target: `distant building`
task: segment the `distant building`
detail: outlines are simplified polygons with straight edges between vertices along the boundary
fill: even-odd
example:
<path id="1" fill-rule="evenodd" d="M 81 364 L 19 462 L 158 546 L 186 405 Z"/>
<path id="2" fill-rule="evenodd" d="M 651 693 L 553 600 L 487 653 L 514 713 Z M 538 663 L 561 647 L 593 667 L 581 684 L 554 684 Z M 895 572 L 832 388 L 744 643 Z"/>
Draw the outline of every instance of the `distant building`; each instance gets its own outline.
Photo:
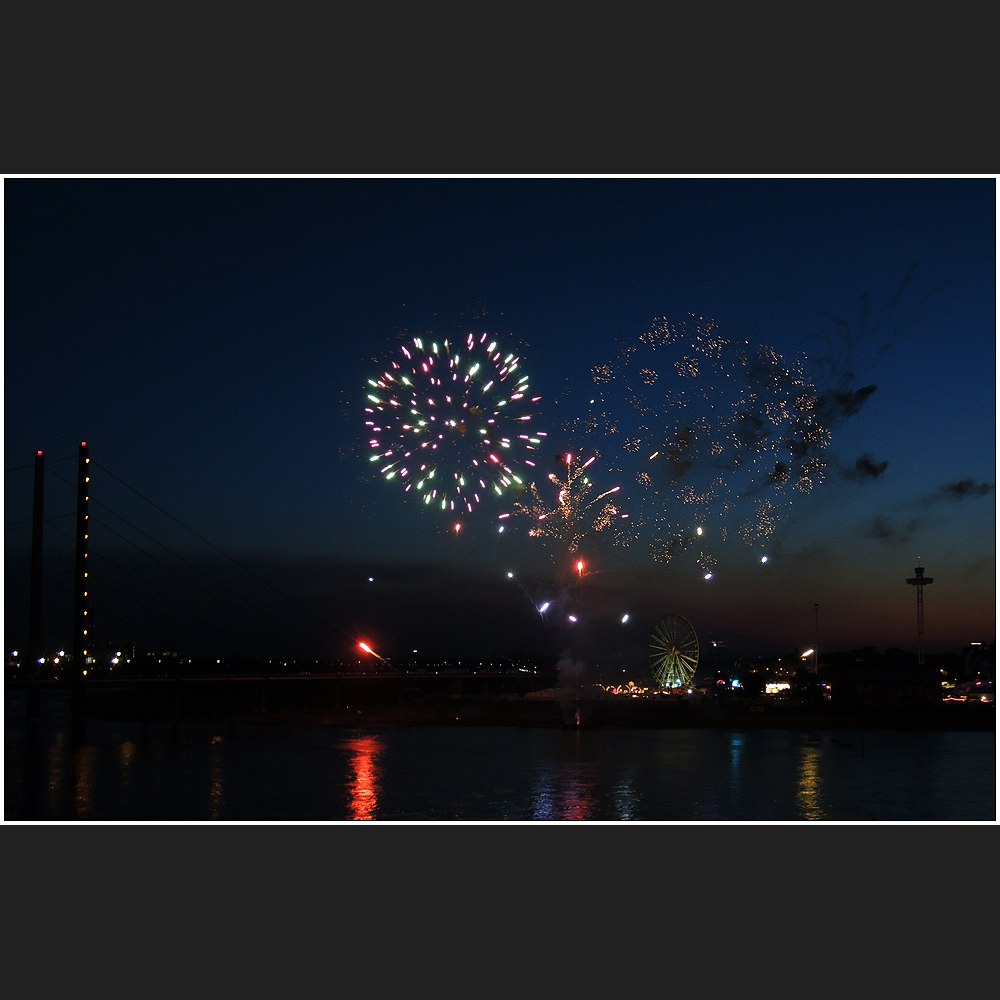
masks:
<path id="1" fill-rule="evenodd" d="M 834 704 L 858 704 L 871 707 L 880 706 L 884 707 L 908 705 L 941 703 L 941 680 L 939 671 L 930 667 L 873 666 L 856 663 L 832 668 L 828 672 Z"/>

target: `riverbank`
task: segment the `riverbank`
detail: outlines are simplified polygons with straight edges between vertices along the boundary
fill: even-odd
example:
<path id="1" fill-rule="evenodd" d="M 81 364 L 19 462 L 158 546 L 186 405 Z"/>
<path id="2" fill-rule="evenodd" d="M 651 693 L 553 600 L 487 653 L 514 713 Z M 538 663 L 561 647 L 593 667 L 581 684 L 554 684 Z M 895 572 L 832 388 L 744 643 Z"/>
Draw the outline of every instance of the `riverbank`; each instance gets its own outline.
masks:
<path id="1" fill-rule="evenodd" d="M 995 731 L 995 710 L 992 704 L 956 704 L 837 708 L 830 706 L 781 705 L 762 707 L 743 702 L 721 704 L 649 699 L 582 699 L 451 701 L 416 704 L 371 704 L 356 706 L 244 711 L 237 712 L 184 710 L 147 717 L 149 721 L 218 722 L 237 724 L 314 725 L 334 728 L 369 729 L 438 726 L 504 726 L 538 728 L 624 728 L 647 729 L 672 728 L 853 730 L 942 731 Z M 135 713 L 114 711 L 114 706 L 91 697 L 87 715 L 109 721 L 139 721 Z"/>

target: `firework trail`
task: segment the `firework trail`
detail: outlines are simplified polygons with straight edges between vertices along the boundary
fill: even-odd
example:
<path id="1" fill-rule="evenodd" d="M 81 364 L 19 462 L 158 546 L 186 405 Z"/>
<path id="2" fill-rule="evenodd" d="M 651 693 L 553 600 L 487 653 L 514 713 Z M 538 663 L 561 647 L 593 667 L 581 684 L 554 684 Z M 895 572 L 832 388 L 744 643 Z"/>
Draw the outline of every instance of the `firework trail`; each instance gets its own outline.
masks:
<path id="1" fill-rule="evenodd" d="M 607 499 L 620 492 L 619 486 L 595 494 L 597 487 L 586 471 L 600 457 L 596 454 L 583 461 L 574 461 L 573 452 L 558 457 L 558 462 L 566 468 L 563 477 L 550 473 L 547 477 L 556 489 L 554 504 L 544 498 L 536 483 L 532 482 L 528 492 L 530 499 L 514 503 L 512 513 L 499 515 L 501 521 L 509 517 L 528 522 L 528 536 L 542 539 L 548 543 L 554 560 L 564 553 L 575 554 L 584 538 L 613 528 L 615 544 L 627 544 L 630 537 L 627 524 L 629 517 L 617 501 Z"/>
<path id="2" fill-rule="evenodd" d="M 365 410 L 370 462 L 378 464 L 379 476 L 420 497 L 426 505 L 449 513 L 470 514 L 486 496 L 504 496 L 509 490 L 523 488 L 535 465 L 532 456 L 546 434 L 530 430 L 539 396 L 531 397 L 528 374 L 521 374 L 521 358 L 499 347 L 496 339 L 485 333 L 479 336 L 469 333 L 464 340 L 434 340 L 432 335 L 408 339 L 378 378 L 369 379 Z"/>

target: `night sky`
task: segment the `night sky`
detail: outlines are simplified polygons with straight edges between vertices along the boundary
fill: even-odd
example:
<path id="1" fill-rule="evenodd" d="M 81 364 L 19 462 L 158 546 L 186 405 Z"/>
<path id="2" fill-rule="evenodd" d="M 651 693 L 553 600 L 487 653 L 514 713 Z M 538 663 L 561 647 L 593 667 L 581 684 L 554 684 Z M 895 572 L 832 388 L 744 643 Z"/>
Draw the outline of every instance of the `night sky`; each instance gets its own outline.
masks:
<path id="1" fill-rule="evenodd" d="M 820 648 L 916 648 L 915 593 L 905 583 L 919 560 L 936 582 L 926 590 L 927 651 L 941 653 L 995 637 L 995 182 L 991 179 L 596 179 L 24 180 L 5 181 L 6 648 L 26 642 L 32 460 L 39 448 L 46 454 L 46 648 L 71 643 L 71 518 L 76 446 L 86 440 L 93 460 L 93 624 L 98 642 L 207 654 L 350 657 L 361 638 L 387 656 L 493 657 L 522 651 L 641 669 L 649 626 L 668 611 L 688 616 L 702 640 L 727 639 L 731 651 L 761 656 L 813 645 L 815 603 L 820 604 Z M 486 332 L 518 355 L 532 389 L 531 428 L 547 435 L 533 454 L 539 492 L 554 495 L 548 473 L 566 474 L 556 455 L 600 456 L 588 470 L 632 521 L 629 545 L 614 545 L 610 530 L 585 536 L 575 554 L 528 536 L 525 519 L 497 520 L 529 494 L 486 497 L 462 518 L 424 502 L 371 464 L 365 394 L 413 337 L 457 343 Z M 695 541 L 696 515 L 661 462 L 657 493 L 639 488 L 636 463 L 621 446 L 638 417 L 621 385 L 622 354 L 659 323 L 692 329 L 693 317 L 712 321 L 730 360 L 771 347 L 779 368 L 799 366 L 821 407 L 826 438 L 807 490 L 790 481 L 774 505 L 774 530 L 748 547 L 739 529 L 765 493 L 742 487 Z M 668 522 L 687 539 L 668 562 L 660 561 Z"/>

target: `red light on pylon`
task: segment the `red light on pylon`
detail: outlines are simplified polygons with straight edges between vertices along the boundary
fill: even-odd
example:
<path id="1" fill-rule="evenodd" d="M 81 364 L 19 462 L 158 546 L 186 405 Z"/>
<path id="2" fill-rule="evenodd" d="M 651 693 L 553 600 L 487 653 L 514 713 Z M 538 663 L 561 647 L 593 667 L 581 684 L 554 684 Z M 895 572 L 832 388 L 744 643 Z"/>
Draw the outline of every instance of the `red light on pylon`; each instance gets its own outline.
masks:
<path id="1" fill-rule="evenodd" d="M 43 454 L 43 452 L 41 451 L 36 452 L 37 456 L 42 456 Z"/>
<path id="2" fill-rule="evenodd" d="M 460 532 L 461 528 L 462 527 L 460 523 L 456 523 L 454 526 L 454 530 L 456 534 Z"/>
<path id="3" fill-rule="evenodd" d="M 584 563 L 582 560 L 577 562 L 576 567 L 579 575 L 582 577 L 584 568 Z"/>

